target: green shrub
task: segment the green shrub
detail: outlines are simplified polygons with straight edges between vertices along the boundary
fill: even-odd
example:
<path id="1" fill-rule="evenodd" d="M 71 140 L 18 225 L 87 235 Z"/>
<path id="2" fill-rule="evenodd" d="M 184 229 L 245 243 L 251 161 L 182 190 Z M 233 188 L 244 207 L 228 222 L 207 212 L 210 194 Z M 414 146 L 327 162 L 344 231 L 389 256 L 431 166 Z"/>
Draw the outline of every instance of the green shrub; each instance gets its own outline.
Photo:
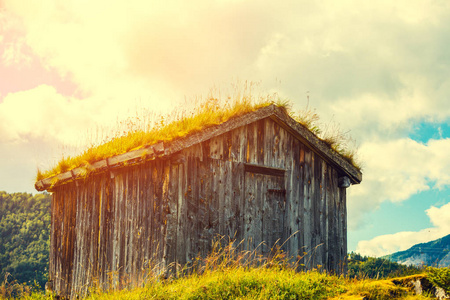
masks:
<path id="1" fill-rule="evenodd" d="M 427 276 L 428 280 L 436 286 L 437 286 L 445 290 L 446 293 L 450 293 L 450 267 L 445 268 L 441 268 L 429 267 L 425 270 L 427 271 Z"/>

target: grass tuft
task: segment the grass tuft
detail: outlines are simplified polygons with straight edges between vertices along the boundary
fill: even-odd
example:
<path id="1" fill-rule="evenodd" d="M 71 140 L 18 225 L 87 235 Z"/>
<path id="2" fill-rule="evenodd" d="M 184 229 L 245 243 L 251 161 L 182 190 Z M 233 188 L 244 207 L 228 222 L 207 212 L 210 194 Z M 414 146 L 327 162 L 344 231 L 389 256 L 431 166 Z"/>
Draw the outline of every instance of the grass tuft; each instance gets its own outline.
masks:
<path id="1" fill-rule="evenodd" d="M 322 132 L 318 125 L 319 115 L 308 106 L 303 110 L 296 113 L 291 110 L 291 102 L 285 99 L 281 99 L 276 93 L 256 95 L 254 91 L 255 87 L 254 83 L 245 82 L 244 84 L 234 86 L 234 93 L 223 98 L 217 89 L 211 91 L 207 98 L 200 98 L 184 105 L 185 109 L 180 108 L 165 116 L 154 116 L 150 121 L 148 116 L 136 116 L 118 124 L 116 132 L 107 137 L 98 144 L 94 144 L 78 156 L 74 157 L 63 157 L 56 166 L 46 171 L 37 170 L 36 181 L 68 171 L 80 166 L 88 165 L 100 160 L 163 141 L 164 142 L 172 141 L 203 130 L 207 128 L 224 122 L 228 120 L 273 104 L 285 110 L 290 116 L 328 144 L 356 167 L 361 168 L 355 161 L 356 150 L 350 150 L 345 142 L 347 137 L 345 134 L 331 134 L 332 131 L 325 130 L 326 135 L 321 136 Z M 191 109 L 186 109 L 188 107 L 194 107 Z"/>

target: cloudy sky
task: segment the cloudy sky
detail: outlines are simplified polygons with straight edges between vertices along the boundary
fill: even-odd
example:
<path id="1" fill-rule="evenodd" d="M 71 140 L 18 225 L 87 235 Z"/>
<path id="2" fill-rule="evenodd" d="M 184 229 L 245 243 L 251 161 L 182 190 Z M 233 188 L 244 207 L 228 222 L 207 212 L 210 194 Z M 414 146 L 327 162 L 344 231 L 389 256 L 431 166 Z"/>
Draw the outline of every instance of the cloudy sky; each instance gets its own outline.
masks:
<path id="1" fill-rule="evenodd" d="M 416 243 L 435 239 L 450 234 L 450 2 L 446 0 L 402 1 L 260 1 L 228 0 L 160 1 L 0 0 L 0 189 L 9 192 L 34 192 L 34 179 L 37 167 L 46 169 L 64 156 L 81 150 L 95 136 L 137 111 L 164 112 L 197 95 L 205 95 L 211 87 L 228 87 L 236 81 L 254 81 L 263 91 L 276 92 L 282 97 L 290 99 L 295 109 L 304 108 L 308 103 L 320 114 L 323 124 L 338 124 L 344 132 L 349 132 L 358 146 L 364 175 L 362 184 L 350 187 L 348 197 L 349 249 L 367 255 L 381 255 L 407 248 Z"/>

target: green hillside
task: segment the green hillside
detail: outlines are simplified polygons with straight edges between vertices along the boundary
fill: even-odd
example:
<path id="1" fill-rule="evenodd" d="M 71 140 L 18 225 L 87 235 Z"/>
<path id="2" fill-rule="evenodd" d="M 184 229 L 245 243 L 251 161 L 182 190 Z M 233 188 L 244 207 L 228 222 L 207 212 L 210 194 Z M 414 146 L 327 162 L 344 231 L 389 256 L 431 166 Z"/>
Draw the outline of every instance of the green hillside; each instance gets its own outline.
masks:
<path id="1" fill-rule="evenodd" d="M 9 194 L 0 190 L 0 277 L 3 282 L 12 282 L 25 283 L 32 286 L 37 283 L 42 289 L 47 280 L 49 250 L 50 218 L 50 203 L 51 196 L 48 194 L 38 194 L 34 195 L 26 193 L 17 193 Z"/>

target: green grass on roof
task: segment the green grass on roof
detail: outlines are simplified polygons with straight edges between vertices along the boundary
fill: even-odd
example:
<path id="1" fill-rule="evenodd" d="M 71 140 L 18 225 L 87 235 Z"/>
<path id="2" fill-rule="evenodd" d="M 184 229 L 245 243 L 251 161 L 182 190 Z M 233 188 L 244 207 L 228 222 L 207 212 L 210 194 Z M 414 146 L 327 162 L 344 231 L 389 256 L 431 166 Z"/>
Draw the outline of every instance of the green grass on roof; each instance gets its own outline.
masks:
<path id="1" fill-rule="evenodd" d="M 86 166 L 100 160 L 160 142 L 166 142 L 198 132 L 215 125 L 220 124 L 230 119 L 259 109 L 274 104 L 283 108 L 298 122 L 303 125 L 320 138 L 321 131 L 317 125 L 319 118 L 315 111 L 308 108 L 297 114 L 290 111 L 290 102 L 281 100 L 276 94 L 256 98 L 248 93 L 244 93 L 233 100 L 228 97 L 226 102 L 211 96 L 205 101 L 201 102 L 190 112 L 176 112 L 168 121 L 161 117 L 161 121 L 147 129 L 135 129 L 133 125 L 128 131 L 122 132 L 103 144 L 89 148 L 79 155 L 74 157 L 63 157 L 54 168 L 46 171 L 38 170 L 36 178 L 37 181 L 57 175 L 81 166 Z M 354 159 L 356 152 L 345 147 L 345 135 L 335 133 L 321 138 L 328 144 L 337 151 L 353 165 L 359 168 Z M 129 123 L 135 125 L 134 121 Z"/>

